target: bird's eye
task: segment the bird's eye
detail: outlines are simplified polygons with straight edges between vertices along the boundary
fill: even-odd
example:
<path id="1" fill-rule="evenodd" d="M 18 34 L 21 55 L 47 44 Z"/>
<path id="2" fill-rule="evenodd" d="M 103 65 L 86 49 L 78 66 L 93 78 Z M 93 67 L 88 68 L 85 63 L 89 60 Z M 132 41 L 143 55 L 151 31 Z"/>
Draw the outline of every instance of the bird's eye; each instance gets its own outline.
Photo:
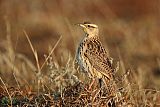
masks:
<path id="1" fill-rule="evenodd" d="M 87 25 L 87 27 L 92 27 L 89 25 Z"/>

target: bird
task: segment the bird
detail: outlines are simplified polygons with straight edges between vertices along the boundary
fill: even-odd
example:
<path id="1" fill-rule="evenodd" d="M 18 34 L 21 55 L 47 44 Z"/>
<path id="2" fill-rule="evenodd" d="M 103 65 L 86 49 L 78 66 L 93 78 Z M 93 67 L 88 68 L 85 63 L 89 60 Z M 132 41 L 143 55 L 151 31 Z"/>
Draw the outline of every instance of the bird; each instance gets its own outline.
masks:
<path id="1" fill-rule="evenodd" d="M 88 75 L 88 77 L 93 79 L 94 80 L 98 78 L 100 88 L 102 87 L 102 83 L 106 84 L 104 85 L 109 89 L 107 89 L 110 94 L 111 95 L 116 96 L 115 93 L 115 84 L 110 85 L 114 80 L 114 75 L 113 75 L 116 69 L 112 66 L 113 58 L 111 58 L 109 54 L 106 50 L 102 44 L 100 40 L 99 33 L 99 29 L 97 25 L 89 22 L 85 22 L 83 23 L 76 24 L 82 28 L 85 34 L 78 46 L 76 56 L 76 64 L 77 62 L 80 69 L 80 71 L 82 71 Z M 115 102 L 113 98 L 111 98 L 108 104 L 109 107 L 115 107 Z M 100 97 L 101 95 L 101 89 L 100 91 Z"/>
<path id="2" fill-rule="evenodd" d="M 113 80 L 113 75 L 114 70 L 112 66 L 112 59 L 109 55 L 109 54 L 104 47 L 101 42 L 99 36 L 99 29 L 97 25 L 89 22 L 86 22 L 82 23 L 76 24 L 82 28 L 85 34 L 81 41 L 80 42 L 77 49 L 76 58 L 76 64 L 77 62 L 80 69 L 80 71 L 82 71 L 87 74 L 89 78 L 93 78 L 94 79 L 98 78 L 100 87 L 102 86 L 102 82 L 104 81 L 107 85 L 106 80 L 108 81 Z M 103 79 L 104 77 L 105 79 L 105 80 Z"/>

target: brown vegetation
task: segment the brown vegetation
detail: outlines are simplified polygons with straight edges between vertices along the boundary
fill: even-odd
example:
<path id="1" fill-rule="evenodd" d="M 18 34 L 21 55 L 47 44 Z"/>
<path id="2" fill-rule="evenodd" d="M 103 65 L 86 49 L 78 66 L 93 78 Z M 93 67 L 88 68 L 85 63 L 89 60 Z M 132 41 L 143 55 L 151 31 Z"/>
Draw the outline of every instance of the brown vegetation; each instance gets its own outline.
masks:
<path id="1" fill-rule="evenodd" d="M 118 100 L 116 104 L 126 102 L 125 104 L 129 106 L 148 107 L 160 107 L 160 95 L 159 91 L 160 87 L 160 36 L 159 25 L 160 11 L 159 7 L 160 3 L 158 0 L 151 1 L 147 0 L 98 0 L 89 1 L 85 0 L 58 0 L 33 0 L 24 1 L 18 0 L 11 1 L 3 0 L 0 3 L 0 80 L 0 106 L 18 105 L 21 106 L 41 106 L 45 105 L 52 106 L 96 106 L 97 103 L 101 106 L 106 106 L 106 103 L 111 96 L 104 94 L 101 98 L 99 95 L 99 89 L 96 83 L 92 86 L 90 80 L 81 73 L 74 69 L 74 63 L 73 65 L 76 50 L 78 43 L 82 37 L 82 32 L 73 24 L 81 22 L 88 21 L 95 23 L 99 26 L 100 30 L 101 39 L 105 48 L 109 51 L 110 55 L 114 58 L 114 62 L 120 61 L 120 68 L 116 74 L 118 88 L 116 93 L 121 93 L 121 96 Z M 130 75 L 123 75 L 129 70 Z M 105 93 L 105 87 L 102 92 Z M 80 79 L 82 82 L 78 82 Z"/>

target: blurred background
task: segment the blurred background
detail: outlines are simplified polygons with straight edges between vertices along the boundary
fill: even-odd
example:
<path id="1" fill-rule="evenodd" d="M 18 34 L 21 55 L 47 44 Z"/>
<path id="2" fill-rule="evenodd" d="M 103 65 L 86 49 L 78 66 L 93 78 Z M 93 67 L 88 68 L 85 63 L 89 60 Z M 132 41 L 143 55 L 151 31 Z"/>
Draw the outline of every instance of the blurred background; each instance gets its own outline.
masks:
<path id="1" fill-rule="evenodd" d="M 11 69 L 7 68 L 5 58 L 6 53 L 12 61 L 12 54 L 14 53 L 23 55 L 34 64 L 36 63 L 32 52 L 28 42 L 23 31 L 26 31 L 34 47 L 37 51 L 41 65 L 45 59 L 43 54 L 48 54 L 50 50 L 56 43 L 61 36 L 63 36 L 53 53 L 54 59 L 61 67 L 65 66 L 70 55 L 74 60 L 75 53 L 79 42 L 84 34 L 82 30 L 73 24 L 80 23 L 87 21 L 97 24 L 100 30 L 100 37 L 103 44 L 110 54 L 115 60 L 123 60 L 124 65 L 126 69 L 133 69 L 133 71 L 141 74 L 145 78 L 144 81 L 151 81 L 144 85 L 146 85 L 150 87 L 154 86 L 160 88 L 160 28 L 160 0 L 75 0 L 17 0 L 0 0 L 0 52 L 1 56 L 0 65 L 1 68 L 0 75 L 5 77 L 3 73 L 10 72 Z M 145 74 L 149 73 L 149 75 Z"/>

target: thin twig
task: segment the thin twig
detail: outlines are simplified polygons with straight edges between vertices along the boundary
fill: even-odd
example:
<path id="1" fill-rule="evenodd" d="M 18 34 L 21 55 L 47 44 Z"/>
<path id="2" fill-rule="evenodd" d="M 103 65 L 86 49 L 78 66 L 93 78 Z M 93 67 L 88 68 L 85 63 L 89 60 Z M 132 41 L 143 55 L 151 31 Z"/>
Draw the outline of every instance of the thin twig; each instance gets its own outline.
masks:
<path id="1" fill-rule="evenodd" d="M 62 36 L 60 36 L 58 40 L 54 46 L 45 60 L 40 69 L 41 71 L 42 69 L 48 60 L 49 58 L 50 57 L 57 46 L 62 38 Z"/>
<path id="2" fill-rule="evenodd" d="M 13 71 L 13 75 L 15 79 L 19 90 L 20 90 L 20 86 L 18 81 L 14 72 Z"/>
<path id="3" fill-rule="evenodd" d="M 36 60 L 37 68 L 37 69 L 40 74 L 41 69 L 40 68 L 38 57 L 37 51 L 35 50 L 32 44 L 30 39 L 29 38 L 29 37 L 25 30 L 23 30 L 24 33 L 28 41 L 32 51 Z"/>
<path id="4" fill-rule="evenodd" d="M 10 95 L 8 90 L 4 82 L 0 76 L 0 79 L 2 83 L 3 84 L 6 91 L 9 97 L 11 103 L 11 107 L 12 107 L 12 99 L 11 95 Z"/>

